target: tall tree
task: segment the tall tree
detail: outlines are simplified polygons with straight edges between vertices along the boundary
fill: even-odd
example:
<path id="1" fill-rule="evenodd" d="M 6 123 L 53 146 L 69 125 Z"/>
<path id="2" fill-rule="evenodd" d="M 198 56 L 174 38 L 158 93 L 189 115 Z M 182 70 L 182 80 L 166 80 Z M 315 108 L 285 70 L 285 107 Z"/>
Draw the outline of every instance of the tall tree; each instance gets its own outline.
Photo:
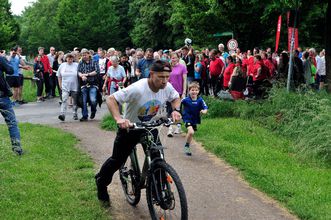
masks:
<path id="1" fill-rule="evenodd" d="M 1 49 L 8 49 L 16 44 L 17 44 L 18 39 L 19 35 L 19 27 L 10 10 L 11 6 L 11 5 L 8 0 L 1 0 L 0 3 L 0 45 Z"/>
<path id="2" fill-rule="evenodd" d="M 22 19 L 20 19 L 21 34 L 20 37 L 20 43 L 28 53 L 35 54 L 37 53 L 37 48 L 41 46 L 45 47 L 47 50 L 50 46 L 54 46 L 58 49 L 61 49 L 62 47 L 59 40 L 59 36 L 58 27 L 55 21 L 55 17 L 56 15 L 59 2 L 58 0 L 40 0 L 34 3 L 23 12 Z"/>
<path id="3" fill-rule="evenodd" d="M 135 17 L 133 30 L 131 31 L 130 35 L 135 46 L 147 48 L 147 47 L 151 47 L 155 49 L 168 48 L 172 46 L 172 35 L 170 27 L 167 23 L 170 17 L 171 9 L 170 5 L 168 0 L 136 0 L 131 3 L 130 8 L 130 16 Z"/>
<path id="4" fill-rule="evenodd" d="M 96 49 L 97 47 L 101 47 L 105 48 L 111 45 L 116 45 L 121 40 L 120 35 L 117 31 L 119 28 L 119 17 L 115 15 L 114 11 L 116 10 L 111 0 L 98 1 L 72 0 L 60 0 L 59 7 L 56 19 L 57 24 L 59 28 L 60 41 L 66 49 L 72 50 L 74 46 Z"/>

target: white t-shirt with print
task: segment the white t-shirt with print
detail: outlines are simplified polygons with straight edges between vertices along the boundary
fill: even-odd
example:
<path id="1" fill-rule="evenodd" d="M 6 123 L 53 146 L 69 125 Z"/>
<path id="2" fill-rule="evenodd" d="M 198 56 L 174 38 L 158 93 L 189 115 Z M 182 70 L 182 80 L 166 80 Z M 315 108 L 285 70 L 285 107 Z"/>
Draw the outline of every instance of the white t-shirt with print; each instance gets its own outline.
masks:
<path id="1" fill-rule="evenodd" d="M 132 84 L 128 87 L 118 91 L 113 94 L 118 103 L 122 104 L 127 103 L 125 109 L 124 118 L 128 119 L 132 122 L 146 121 L 150 121 L 154 116 L 162 114 L 166 114 L 166 101 L 170 102 L 179 97 L 178 93 L 169 82 L 167 86 L 156 93 L 151 90 L 148 84 L 148 79 L 146 78 L 138 81 Z"/>
<path id="2" fill-rule="evenodd" d="M 58 70 L 57 73 L 57 77 L 61 77 L 62 79 L 62 89 L 66 91 L 78 91 L 78 79 L 77 75 L 78 71 L 78 64 L 75 62 L 71 63 L 70 65 L 66 62 L 60 65 Z"/>

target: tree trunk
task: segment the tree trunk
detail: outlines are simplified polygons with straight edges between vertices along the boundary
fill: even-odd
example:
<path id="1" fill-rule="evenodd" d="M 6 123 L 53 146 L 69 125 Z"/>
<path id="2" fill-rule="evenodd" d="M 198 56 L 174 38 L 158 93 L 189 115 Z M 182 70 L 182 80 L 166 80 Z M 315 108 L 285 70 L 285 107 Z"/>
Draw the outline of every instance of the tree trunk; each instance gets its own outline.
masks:
<path id="1" fill-rule="evenodd" d="M 326 38 L 325 36 L 326 41 L 325 46 L 326 44 L 326 56 L 325 54 L 326 62 L 326 72 L 328 88 L 327 89 L 328 92 L 331 93 L 331 24 L 330 20 L 331 16 L 330 2 L 329 2 L 327 7 L 326 18 Z"/>

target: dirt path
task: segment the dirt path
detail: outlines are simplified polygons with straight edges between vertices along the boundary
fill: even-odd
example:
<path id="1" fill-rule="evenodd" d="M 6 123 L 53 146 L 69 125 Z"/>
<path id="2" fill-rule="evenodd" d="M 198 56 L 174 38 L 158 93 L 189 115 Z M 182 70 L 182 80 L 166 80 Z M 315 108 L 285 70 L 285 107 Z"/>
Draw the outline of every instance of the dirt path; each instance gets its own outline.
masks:
<path id="1" fill-rule="evenodd" d="M 183 154 L 184 137 L 178 136 L 173 138 L 163 137 L 166 148 L 165 153 L 167 162 L 175 168 L 179 175 L 183 183 L 187 196 L 189 211 L 189 219 L 195 219 L 199 220 L 204 219 L 216 220 L 221 219 L 229 220 L 250 219 L 254 220 L 259 219 L 277 220 L 282 219 L 297 219 L 279 206 L 276 202 L 258 191 L 249 187 L 247 183 L 241 179 L 237 172 L 230 166 L 204 150 L 200 145 L 195 143 L 192 148 L 193 156 L 189 158 Z M 111 155 L 112 146 L 115 134 L 111 132 L 104 131 L 99 128 L 100 118 L 108 111 L 104 106 L 97 114 L 97 120 L 82 123 L 74 121 L 68 117 L 68 121 L 64 123 L 58 122 L 57 117 L 59 107 L 55 101 L 49 101 L 48 103 L 44 103 L 42 108 L 35 103 L 21 106 L 15 110 L 20 121 L 27 121 L 33 123 L 49 124 L 52 126 L 59 127 L 66 131 L 73 133 L 80 141 L 79 147 L 84 151 L 88 153 L 95 162 L 96 171 L 100 168 L 101 164 Z M 145 196 L 145 192 L 143 189 L 141 202 L 135 207 L 130 206 L 125 200 L 119 180 L 117 172 L 113 182 L 108 189 L 112 202 L 112 206 L 109 210 L 113 219 L 150 219 Z M 144 158 L 140 151 L 140 159 Z"/>

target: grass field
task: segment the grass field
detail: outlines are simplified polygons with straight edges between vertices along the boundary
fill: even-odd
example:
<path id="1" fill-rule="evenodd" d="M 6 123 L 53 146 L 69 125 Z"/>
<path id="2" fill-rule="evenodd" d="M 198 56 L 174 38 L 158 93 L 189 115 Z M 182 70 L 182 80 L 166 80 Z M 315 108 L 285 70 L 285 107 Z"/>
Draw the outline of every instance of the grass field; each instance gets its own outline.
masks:
<path id="1" fill-rule="evenodd" d="M 74 136 L 56 129 L 38 125 L 22 124 L 20 126 L 22 137 L 23 148 L 26 153 L 21 157 L 16 156 L 11 150 L 8 132 L 6 125 L 0 125 L 0 219 L 110 219 L 109 213 L 101 207 L 96 197 L 96 189 L 94 181 L 93 161 L 85 154 L 75 148 L 77 141 Z"/>
<path id="2" fill-rule="evenodd" d="M 255 125 L 250 121 L 232 118 L 224 119 L 205 119 L 199 127 L 195 137 L 197 141 L 201 142 L 205 148 L 239 169 L 244 177 L 252 186 L 257 188 L 279 201 L 301 219 L 331 219 L 331 169 L 315 163 L 308 163 L 300 159 L 295 153 L 291 152 L 293 143 L 285 138 L 282 138 L 259 126 Z"/>

